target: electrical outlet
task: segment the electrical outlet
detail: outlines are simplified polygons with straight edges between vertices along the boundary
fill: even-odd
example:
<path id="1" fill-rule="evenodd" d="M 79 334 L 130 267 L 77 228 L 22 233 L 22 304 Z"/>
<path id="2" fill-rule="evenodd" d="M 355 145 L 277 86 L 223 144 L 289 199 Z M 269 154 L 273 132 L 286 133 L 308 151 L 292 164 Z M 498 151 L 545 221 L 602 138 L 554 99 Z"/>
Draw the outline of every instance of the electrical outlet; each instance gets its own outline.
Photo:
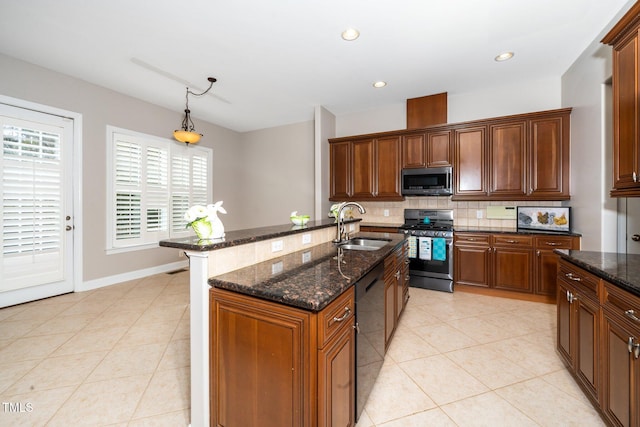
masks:
<path id="1" fill-rule="evenodd" d="M 311 234 L 306 233 L 308 234 L 302 234 L 302 244 L 310 244 L 311 242 Z"/>
<path id="2" fill-rule="evenodd" d="M 476 218 L 478 219 L 482 219 L 483 217 L 483 211 L 481 210 L 477 210 L 476 213 Z"/>
<path id="3" fill-rule="evenodd" d="M 349 224 L 349 231 L 351 232 L 355 230 L 355 224 Z"/>
<path id="4" fill-rule="evenodd" d="M 184 258 L 185 254 L 183 250 L 179 250 L 178 253 L 178 257 L 182 258 L 183 256 Z"/>
<path id="5" fill-rule="evenodd" d="M 311 259 L 311 252 L 309 251 L 302 253 L 302 263 L 308 263 Z"/>
<path id="6" fill-rule="evenodd" d="M 272 275 L 274 275 L 282 272 L 283 270 L 283 262 L 281 261 L 279 261 L 272 264 Z"/>
<path id="7" fill-rule="evenodd" d="M 272 252 L 276 252 L 284 250 L 283 249 L 283 241 L 281 240 L 275 240 L 277 241 L 273 241 L 271 245 L 272 249 Z"/>
<path id="8" fill-rule="evenodd" d="M 384 209 L 383 212 L 384 217 L 389 217 L 390 214 L 388 209 Z"/>

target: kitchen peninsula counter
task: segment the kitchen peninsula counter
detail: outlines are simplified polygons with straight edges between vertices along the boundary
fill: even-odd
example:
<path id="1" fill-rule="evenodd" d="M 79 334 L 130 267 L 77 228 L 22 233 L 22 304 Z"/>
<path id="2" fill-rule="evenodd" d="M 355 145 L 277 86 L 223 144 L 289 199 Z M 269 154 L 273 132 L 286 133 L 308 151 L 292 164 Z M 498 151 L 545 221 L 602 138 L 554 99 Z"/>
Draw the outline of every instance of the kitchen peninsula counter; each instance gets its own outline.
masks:
<path id="1" fill-rule="evenodd" d="M 190 314 L 191 426 L 205 426 L 210 424 L 209 375 L 210 308 L 209 303 L 211 285 L 227 288 L 239 293 L 244 292 L 264 299 L 279 300 L 284 304 L 306 307 L 308 311 L 318 310 L 339 296 L 395 247 L 393 243 L 371 253 L 346 254 L 342 270 L 349 279 L 342 277 L 339 272 L 329 273 L 331 262 L 337 272 L 337 262 L 332 259 L 331 250 L 338 251 L 330 241 L 336 236 L 336 224 L 332 218 L 308 222 L 304 227 L 290 224 L 226 232 L 225 239 L 209 240 L 200 240 L 196 237 L 162 240 L 160 247 L 175 248 L 185 252 L 189 259 Z M 348 231 L 358 232 L 360 219 L 345 221 Z M 302 263 L 302 256 L 307 261 L 306 251 L 311 253 L 309 262 Z M 405 237 L 399 235 L 392 238 L 391 242 Z M 282 249 L 274 252 L 274 245 Z M 295 265 L 297 257 L 302 265 Z M 274 272 L 270 279 L 265 275 Z M 208 281 L 215 276 L 213 283 Z M 315 279 L 319 285 L 313 285 Z"/>
<path id="2" fill-rule="evenodd" d="M 329 242 L 237 270 L 210 278 L 208 282 L 212 286 L 291 306 L 313 311 L 320 311 L 394 251 L 396 247 L 404 241 L 404 235 L 396 234 L 359 232 L 354 237 L 388 240 L 388 244 L 377 251 L 340 250 L 334 243 Z"/>
<path id="3" fill-rule="evenodd" d="M 159 245 L 162 247 L 169 247 L 193 251 L 205 252 L 258 242 L 276 238 L 283 237 L 299 233 L 305 233 L 326 228 L 336 228 L 336 224 L 334 219 L 330 218 L 316 221 L 309 221 L 305 226 L 298 226 L 290 224 L 263 227 L 231 231 L 226 232 L 225 237 L 221 239 L 200 239 L 195 236 L 165 240 L 160 241 Z M 345 220 L 345 224 L 355 223 L 362 220 L 358 219 Z"/>
<path id="4" fill-rule="evenodd" d="M 554 250 L 562 258 L 621 288 L 639 297 L 640 297 L 640 255 L 634 254 L 611 253 L 590 251 L 572 250 Z"/>

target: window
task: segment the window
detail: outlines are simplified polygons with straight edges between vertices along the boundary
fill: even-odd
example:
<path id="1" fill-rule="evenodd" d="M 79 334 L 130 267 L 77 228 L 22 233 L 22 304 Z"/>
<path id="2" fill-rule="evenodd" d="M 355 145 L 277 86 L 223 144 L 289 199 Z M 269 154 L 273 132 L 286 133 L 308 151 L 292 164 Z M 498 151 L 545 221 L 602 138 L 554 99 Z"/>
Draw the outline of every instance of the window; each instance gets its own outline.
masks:
<path id="1" fill-rule="evenodd" d="M 189 234 L 183 216 L 187 209 L 194 204 L 206 205 L 211 199 L 211 188 L 210 184 L 212 151 L 208 148 L 178 145 L 172 140 L 142 134 L 109 126 L 107 132 L 110 164 L 108 168 L 109 182 L 108 252 L 111 253 L 157 246 L 158 240 L 185 236 Z"/>

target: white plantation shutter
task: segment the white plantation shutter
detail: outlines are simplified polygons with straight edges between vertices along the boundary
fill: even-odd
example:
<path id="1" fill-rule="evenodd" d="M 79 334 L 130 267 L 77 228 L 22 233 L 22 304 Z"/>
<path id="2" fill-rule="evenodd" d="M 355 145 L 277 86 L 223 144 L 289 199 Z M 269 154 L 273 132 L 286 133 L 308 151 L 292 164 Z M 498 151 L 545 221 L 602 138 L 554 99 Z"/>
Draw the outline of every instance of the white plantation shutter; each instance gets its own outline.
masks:
<path id="1" fill-rule="evenodd" d="M 2 173 L 2 197 L 3 201 L 2 228 L 3 290 L 60 280 L 64 277 L 64 268 L 61 254 L 64 249 L 63 226 L 61 219 L 64 207 L 63 194 L 63 165 L 61 153 L 61 129 L 43 124 L 4 118 L 8 120 L 2 125 L 2 138 L 3 150 L 1 159 Z"/>
<path id="2" fill-rule="evenodd" d="M 153 245 L 164 238 L 185 236 L 189 234 L 183 216 L 191 205 L 210 203 L 211 186 L 209 181 L 211 164 L 211 149 L 181 146 L 172 141 L 115 128 L 109 127 L 112 140 L 113 153 L 112 178 L 112 208 L 110 250 Z"/>

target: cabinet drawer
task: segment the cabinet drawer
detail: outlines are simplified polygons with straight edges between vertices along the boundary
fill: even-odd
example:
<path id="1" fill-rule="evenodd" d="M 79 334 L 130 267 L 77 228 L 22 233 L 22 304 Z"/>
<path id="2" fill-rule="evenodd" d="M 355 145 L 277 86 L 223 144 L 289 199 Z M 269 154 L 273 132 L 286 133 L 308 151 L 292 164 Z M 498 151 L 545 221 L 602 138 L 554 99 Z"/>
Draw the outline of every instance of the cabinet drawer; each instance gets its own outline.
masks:
<path id="1" fill-rule="evenodd" d="M 598 299 L 598 287 L 600 279 L 588 272 L 562 259 L 560 261 L 558 274 L 558 278 L 568 283 L 570 283 L 575 287 L 583 294 L 597 301 Z"/>
<path id="2" fill-rule="evenodd" d="M 542 250 L 565 249 L 579 249 L 574 246 L 574 237 L 564 236 L 540 236 L 535 238 L 535 245 L 536 249 Z"/>
<path id="3" fill-rule="evenodd" d="M 510 247 L 515 246 L 522 246 L 531 247 L 533 244 L 533 237 L 531 236 L 510 234 L 497 234 L 493 236 L 493 245 L 496 246 Z"/>
<path id="4" fill-rule="evenodd" d="M 319 345 L 322 349 L 330 339 L 340 331 L 343 326 L 348 325 L 348 327 L 352 327 L 355 317 L 355 292 L 353 288 L 346 291 L 339 297 L 319 313 L 318 318 L 318 329 Z"/>
<path id="5" fill-rule="evenodd" d="M 483 234 L 461 233 L 454 233 L 454 243 L 474 244 L 489 245 L 490 241 L 490 234 Z"/>
<path id="6" fill-rule="evenodd" d="M 630 320 L 636 327 L 640 328 L 640 298 L 608 282 L 604 281 L 602 300 L 603 306 L 606 310 Z"/>

